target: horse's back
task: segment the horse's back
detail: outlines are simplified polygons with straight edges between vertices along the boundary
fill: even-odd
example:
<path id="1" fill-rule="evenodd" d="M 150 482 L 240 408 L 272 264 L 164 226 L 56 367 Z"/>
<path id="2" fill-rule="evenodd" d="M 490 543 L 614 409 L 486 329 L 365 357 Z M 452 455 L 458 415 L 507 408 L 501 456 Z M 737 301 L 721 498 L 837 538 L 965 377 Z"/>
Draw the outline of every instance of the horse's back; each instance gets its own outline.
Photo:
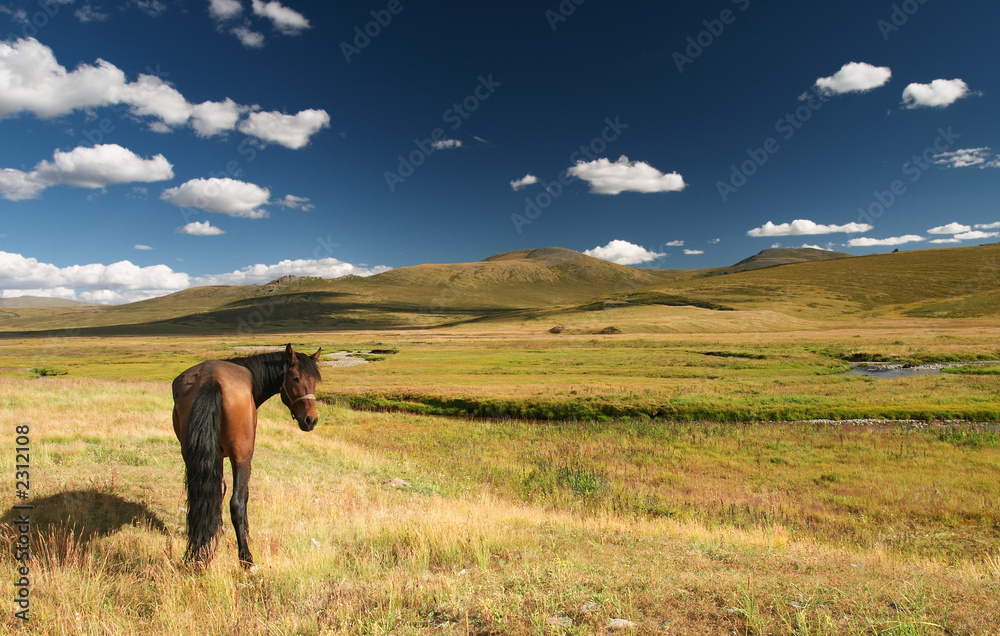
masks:
<path id="1" fill-rule="evenodd" d="M 200 363 L 184 371 L 173 380 L 172 391 L 174 400 L 173 421 L 175 432 L 179 441 L 184 442 L 192 406 L 201 388 L 216 381 L 222 389 L 222 415 L 224 428 L 238 428 L 255 427 L 255 408 L 252 392 L 252 378 L 248 369 L 230 362 L 213 360 Z M 224 447 L 230 446 L 225 438 L 223 442 Z"/>

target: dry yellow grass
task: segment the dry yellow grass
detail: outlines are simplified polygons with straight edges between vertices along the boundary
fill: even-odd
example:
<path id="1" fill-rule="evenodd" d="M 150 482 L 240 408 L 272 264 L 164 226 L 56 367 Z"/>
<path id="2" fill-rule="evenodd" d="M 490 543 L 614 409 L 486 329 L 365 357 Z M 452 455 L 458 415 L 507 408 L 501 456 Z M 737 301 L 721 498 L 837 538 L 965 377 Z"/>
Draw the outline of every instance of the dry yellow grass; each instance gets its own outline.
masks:
<path id="1" fill-rule="evenodd" d="M 31 621 L 24 625 L 9 606 L 0 618 L 4 633 L 59 634 L 523 634 L 547 632 L 549 619 L 564 617 L 574 621 L 563 633 L 605 633 L 609 619 L 629 619 L 637 633 L 712 634 L 998 634 L 1000 578 L 995 555 L 971 551 L 960 558 L 929 558 L 897 553 L 880 546 L 832 545 L 773 523 L 739 528 L 698 519 L 654 519 L 517 502 L 480 479 L 451 475 L 452 488 L 431 486 L 441 464 L 381 447 L 378 431 L 408 424 L 411 414 L 356 413 L 334 405 L 321 408 L 321 426 L 309 435 L 294 429 L 279 404 L 263 406 L 250 500 L 251 541 L 262 568 L 253 575 L 238 569 L 228 515 L 216 559 L 206 571 L 194 572 L 183 562 L 182 463 L 169 423 L 170 393 L 165 382 L 54 379 L 50 380 L 0 380 L 0 446 L 14 448 L 14 425 L 31 425 L 31 490 L 38 520 L 50 519 L 35 538 L 31 580 Z M 1 488 L 13 498 L 13 453 L 0 456 Z M 413 479 L 413 488 L 396 490 L 383 484 L 392 475 Z M 13 578 L 5 576 L 0 595 L 13 599 Z M 10 573 L 15 563 L 5 548 L 0 563 Z M 355 442 L 347 432 L 375 431 Z M 70 511 L 75 530 L 59 521 Z"/>

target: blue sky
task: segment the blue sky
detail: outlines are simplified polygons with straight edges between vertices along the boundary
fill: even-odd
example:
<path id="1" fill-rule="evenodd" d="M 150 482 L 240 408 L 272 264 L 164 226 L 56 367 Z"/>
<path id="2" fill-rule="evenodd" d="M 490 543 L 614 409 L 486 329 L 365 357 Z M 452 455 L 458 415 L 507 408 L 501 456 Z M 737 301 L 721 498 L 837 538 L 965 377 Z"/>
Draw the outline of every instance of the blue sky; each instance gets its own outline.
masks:
<path id="1" fill-rule="evenodd" d="M 125 302 L 203 284 L 260 283 L 288 273 L 327 276 L 366 274 L 420 263 L 475 261 L 503 251 L 553 245 L 640 267 L 697 268 L 732 264 L 766 247 L 811 245 L 855 254 L 995 242 L 1000 231 L 1000 130 L 997 125 L 1000 5 L 992 2 L 763 2 L 759 0 L 619 4 L 586 0 L 496 3 L 387 1 L 323 3 L 292 0 L 0 0 L 0 285 L 3 295 L 50 295 L 102 302 Z"/>

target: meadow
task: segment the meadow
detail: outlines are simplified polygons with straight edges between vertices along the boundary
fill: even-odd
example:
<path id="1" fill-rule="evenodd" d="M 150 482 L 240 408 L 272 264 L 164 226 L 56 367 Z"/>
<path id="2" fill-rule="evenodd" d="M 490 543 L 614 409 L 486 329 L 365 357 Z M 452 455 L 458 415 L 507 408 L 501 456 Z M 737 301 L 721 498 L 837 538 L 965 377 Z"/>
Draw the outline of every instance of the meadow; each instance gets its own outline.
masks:
<path id="1" fill-rule="evenodd" d="M 1000 379 L 993 368 L 890 380 L 842 375 L 852 361 L 984 361 L 1000 359 L 997 328 L 987 320 L 891 318 L 819 321 L 761 310 L 729 313 L 694 307 L 610 307 L 560 313 L 558 334 L 549 314 L 438 329 L 213 337 L 19 338 L 0 339 L 0 472 L 8 503 L 2 522 L 14 521 L 16 426 L 30 426 L 32 519 L 31 621 L 17 620 L 12 602 L 0 616 L 0 632 L 36 634 L 526 634 L 530 633 L 805 634 L 999 634 L 1000 626 Z M 201 359 L 234 356 L 234 347 L 287 343 L 306 350 L 384 350 L 367 366 L 323 369 L 317 430 L 301 433 L 277 399 L 262 406 L 249 503 L 251 542 L 260 570 L 240 570 L 227 505 L 216 559 L 202 572 L 185 563 L 183 464 L 170 424 L 170 379 Z M 16 531 L 7 524 L 0 566 L 13 574 Z M 15 577 L 4 577 L 0 593 L 13 600 Z M 622 333 L 594 335 L 611 324 Z"/>

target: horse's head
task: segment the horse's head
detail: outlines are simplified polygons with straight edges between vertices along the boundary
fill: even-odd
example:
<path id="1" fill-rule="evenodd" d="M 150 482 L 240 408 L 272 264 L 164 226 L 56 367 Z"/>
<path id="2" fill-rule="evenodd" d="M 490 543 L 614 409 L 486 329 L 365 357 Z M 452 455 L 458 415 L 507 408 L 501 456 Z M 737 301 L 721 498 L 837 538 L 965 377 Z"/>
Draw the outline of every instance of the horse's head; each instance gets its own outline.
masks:
<path id="1" fill-rule="evenodd" d="M 280 393 L 282 401 L 289 409 L 292 416 L 297 422 L 301 430 L 310 431 L 314 428 L 318 421 L 314 391 L 321 378 L 317 363 L 320 355 L 321 349 L 311 356 L 294 352 L 289 343 L 286 347 L 286 365 L 284 378 Z"/>

